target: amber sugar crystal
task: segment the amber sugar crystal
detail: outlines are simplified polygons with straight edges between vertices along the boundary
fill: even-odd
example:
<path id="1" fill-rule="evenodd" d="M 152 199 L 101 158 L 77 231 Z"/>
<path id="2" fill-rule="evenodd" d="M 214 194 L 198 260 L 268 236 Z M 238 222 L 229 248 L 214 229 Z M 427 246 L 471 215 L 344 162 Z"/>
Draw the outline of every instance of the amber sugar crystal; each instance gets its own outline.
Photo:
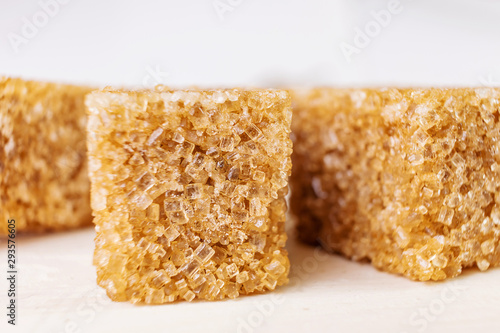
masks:
<path id="1" fill-rule="evenodd" d="M 318 242 L 327 249 L 341 253 L 355 260 L 369 259 L 377 268 L 404 275 L 415 280 L 441 280 L 459 275 L 465 267 L 476 266 L 482 271 L 500 264 L 500 132 L 499 107 L 500 89 L 481 88 L 475 89 L 360 89 L 347 90 L 323 88 L 295 92 L 293 132 L 295 136 L 294 146 L 291 207 L 298 219 L 298 232 L 301 239 L 308 242 Z"/>
<path id="2" fill-rule="evenodd" d="M 89 112 L 88 137 L 91 201 L 97 233 L 94 263 L 97 267 L 98 284 L 104 288 L 111 299 L 152 304 L 195 299 L 215 300 L 274 289 L 287 282 L 289 263 L 285 248 L 286 237 L 284 226 L 287 205 L 285 199 L 291 167 L 292 142 L 289 138 L 291 121 L 290 97 L 286 91 L 264 90 L 169 90 L 163 86 L 150 91 L 116 91 L 108 89 L 90 94 L 86 100 Z"/>
<path id="3" fill-rule="evenodd" d="M 84 96 L 91 89 L 82 87 L 29 81 L 0 77 L 0 234 L 7 234 L 7 220 L 15 219 L 16 232 L 34 232 L 65 229 L 92 223 L 89 199 L 89 183 L 87 175 L 85 128 L 86 124 L 86 115 L 84 101 Z"/>

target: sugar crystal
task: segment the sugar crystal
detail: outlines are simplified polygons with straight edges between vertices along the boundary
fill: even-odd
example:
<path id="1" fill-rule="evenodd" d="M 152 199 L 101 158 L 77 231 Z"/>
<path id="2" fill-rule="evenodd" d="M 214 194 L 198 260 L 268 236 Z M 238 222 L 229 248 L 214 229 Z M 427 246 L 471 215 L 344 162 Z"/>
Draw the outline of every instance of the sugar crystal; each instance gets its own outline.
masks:
<path id="1" fill-rule="evenodd" d="M 160 86 L 150 91 L 118 91 L 107 89 L 90 94 L 87 98 L 90 119 L 88 129 L 89 161 L 93 167 L 91 172 L 92 196 L 97 234 L 95 257 L 98 283 L 113 300 L 154 304 L 179 300 L 215 300 L 274 289 L 286 283 L 289 267 L 285 245 L 286 194 L 291 167 L 290 100 L 288 93 L 268 90 L 171 90 Z"/>
<path id="2" fill-rule="evenodd" d="M 498 114 L 499 89 L 324 89 L 298 90 L 294 92 L 295 106 L 292 128 L 295 140 L 293 163 L 291 208 L 298 217 L 298 235 L 303 241 L 320 244 L 329 250 L 342 253 L 355 260 L 369 259 L 375 267 L 418 280 L 440 280 L 457 276 L 467 267 L 476 266 L 481 270 L 500 265 L 500 198 L 497 187 L 500 182 L 500 169 L 498 162 L 500 136 Z M 280 178 L 273 175 L 272 183 Z M 256 224 L 260 220 L 249 219 Z"/>

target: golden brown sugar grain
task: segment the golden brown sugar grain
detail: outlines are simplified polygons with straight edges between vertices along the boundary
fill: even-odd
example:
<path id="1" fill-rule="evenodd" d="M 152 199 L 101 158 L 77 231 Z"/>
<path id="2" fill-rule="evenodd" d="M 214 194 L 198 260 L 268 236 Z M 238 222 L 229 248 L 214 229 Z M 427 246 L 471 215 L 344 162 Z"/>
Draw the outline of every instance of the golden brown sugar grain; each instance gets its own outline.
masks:
<path id="1" fill-rule="evenodd" d="M 84 95 L 89 92 L 89 88 L 8 78 L 0 78 L 0 220 L 0 234 L 7 234 L 7 221 L 15 218 L 16 232 L 34 232 L 67 229 L 91 223 L 91 213 L 89 199 L 89 184 L 87 172 L 85 130 L 86 124 L 86 115 L 84 101 Z"/>
<path id="2" fill-rule="evenodd" d="M 500 132 L 499 107 L 500 89 L 481 88 L 475 89 L 337 89 L 323 88 L 294 92 L 294 120 L 292 126 L 295 139 L 294 144 L 291 208 L 298 219 L 298 237 L 307 242 L 318 242 L 327 249 L 340 253 L 355 260 L 369 259 L 374 266 L 387 271 L 404 275 L 415 280 L 441 280 L 459 275 L 465 267 L 476 266 L 482 271 L 500 264 Z"/>
<path id="3" fill-rule="evenodd" d="M 89 117 L 88 128 L 89 172 L 91 183 L 91 201 L 97 233 L 94 263 L 97 267 L 98 284 L 104 288 L 111 299 L 152 304 L 194 299 L 215 300 L 274 289 L 287 282 L 289 263 L 285 248 L 286 237 L 284 226 L 287 205 L 285 199 L 291 167 L 292 142 L 289 138 L 291 121 L 290 97 L 286 91 L 266 90 L 169 90 L 161 86 L 151 91 L 117 91 L 108 89 L 88 95 L 87 102 Z"/>

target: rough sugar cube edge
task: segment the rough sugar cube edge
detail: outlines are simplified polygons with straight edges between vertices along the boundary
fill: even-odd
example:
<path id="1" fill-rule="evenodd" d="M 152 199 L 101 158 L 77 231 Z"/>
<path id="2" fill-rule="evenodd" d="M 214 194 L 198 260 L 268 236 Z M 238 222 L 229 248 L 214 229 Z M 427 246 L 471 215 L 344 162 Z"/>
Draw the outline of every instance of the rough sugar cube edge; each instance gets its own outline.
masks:
<path id="1" fill-rule="evenodd" d="M 293 94 L 294 112 L 293 130 L 294 142 L 291 207 L 298 220 L 298 234 L 301 239 L 308 242 L 319 242 L 327 249 L 341 253 L 354 260 L 369 259 L 377 268 L 404 275 L 415 280 L 441 280 L 459 275 L 464 267 L 477 266 L 482 271 L 500 264 L 500 154 L 499 89 L 481 88 L 471 89 L 324 89 L 298 90 Z"/>
<path id="2" fill-rule="evenodd" d="M 287 282 L 289 263 L 285 248 L 286 236 L 284 228 L 288 177 L 290 173 L 292 144 L 289 138 L 291 121 L 290 98 L 288 92 L 276 90 L 169 90 L 163 86 L 150 91 L 119 91 L 108 89 L 90 94 L 86 101 L 89 114 L 88 131 L 89 173 L 91 181 L 91 201 L 97 233 L 94 263 L 97 267 L 98 284 L 104 288 L 111 299 L 152 304 L 195 299 L 215 300 L 274 289 Z"/>
<path id="3" fill-rule="evenodd" d="M 0 217 L 0 235 L 8 232 L 7 221 L 14 219 L 16 232 L 29 232 L 52 231 L 77 227 L 91 224 L 91 213 L 89 199 L 89 182 L 87 174 L 86 142 L 85 138 L 86 116 L 84 96 L 92 89 L 85 87 L 30 81 L 5 77 L 0 79 Z"/>

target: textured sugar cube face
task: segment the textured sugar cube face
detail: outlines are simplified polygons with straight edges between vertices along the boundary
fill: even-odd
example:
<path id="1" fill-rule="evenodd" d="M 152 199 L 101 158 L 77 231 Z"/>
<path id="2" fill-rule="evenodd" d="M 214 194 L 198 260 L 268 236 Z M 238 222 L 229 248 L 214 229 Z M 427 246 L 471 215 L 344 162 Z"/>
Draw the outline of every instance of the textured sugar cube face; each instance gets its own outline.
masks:
<path id="1" fill-rule="evenodd" d="M 0 234 L 7 234 L 7 220 L 16 219 L 16 232 L 33 232 L 57 230 L 76 227 L 91 223 L 89 184 L 87 173 L 85 128 L 86 120 L 84 97 L 90 88 L 39 82 L 25 81 L 20 79 L 0 78 L 0 220 Z"/>
<path id="2" fill-rule="evenodd" d="M 459 275 L 465 267 L 476 266 L 482 271 L 500 264 L 500 198 L 498 190 L 500 183 L 500 134 L 499 107 L 500 89 L 374 89 L 342 90 L 325 88 L 299 91 L 294 92 L 294 120 L 292 127 L 295 139 L 294 143 L 291 209 L 298 218 L 298 235 L 305 242 L 318 242 L 327 249 L 341 253 L 354 260 L 369 259 L 377 268 L 404 275 L 415 280 L 441 280 Z"/>
<path id="3" fill-rule="evenodd" d="M 94 263 L 97 267 L 98 284 L 104 288 L 111 299 L 152 304 L 194 299 L 215 300 L 274 289 L 287 282 L 289 263 L 285 248 L 286 237 L 284 226 L 287 205 L 285 199 L 291 167 L 292 142 L 289 137 L 291 121 L 290 98 L 288 92 L 269 90 L 242 90 L 174 91 L 158 86 L 155 90 L 133 92 L 106 90 L 91 93 L 87 99 L 89 116 L 88 129 L 89 171 L 91 182 L 91 201 L 97 233 Z"/>

